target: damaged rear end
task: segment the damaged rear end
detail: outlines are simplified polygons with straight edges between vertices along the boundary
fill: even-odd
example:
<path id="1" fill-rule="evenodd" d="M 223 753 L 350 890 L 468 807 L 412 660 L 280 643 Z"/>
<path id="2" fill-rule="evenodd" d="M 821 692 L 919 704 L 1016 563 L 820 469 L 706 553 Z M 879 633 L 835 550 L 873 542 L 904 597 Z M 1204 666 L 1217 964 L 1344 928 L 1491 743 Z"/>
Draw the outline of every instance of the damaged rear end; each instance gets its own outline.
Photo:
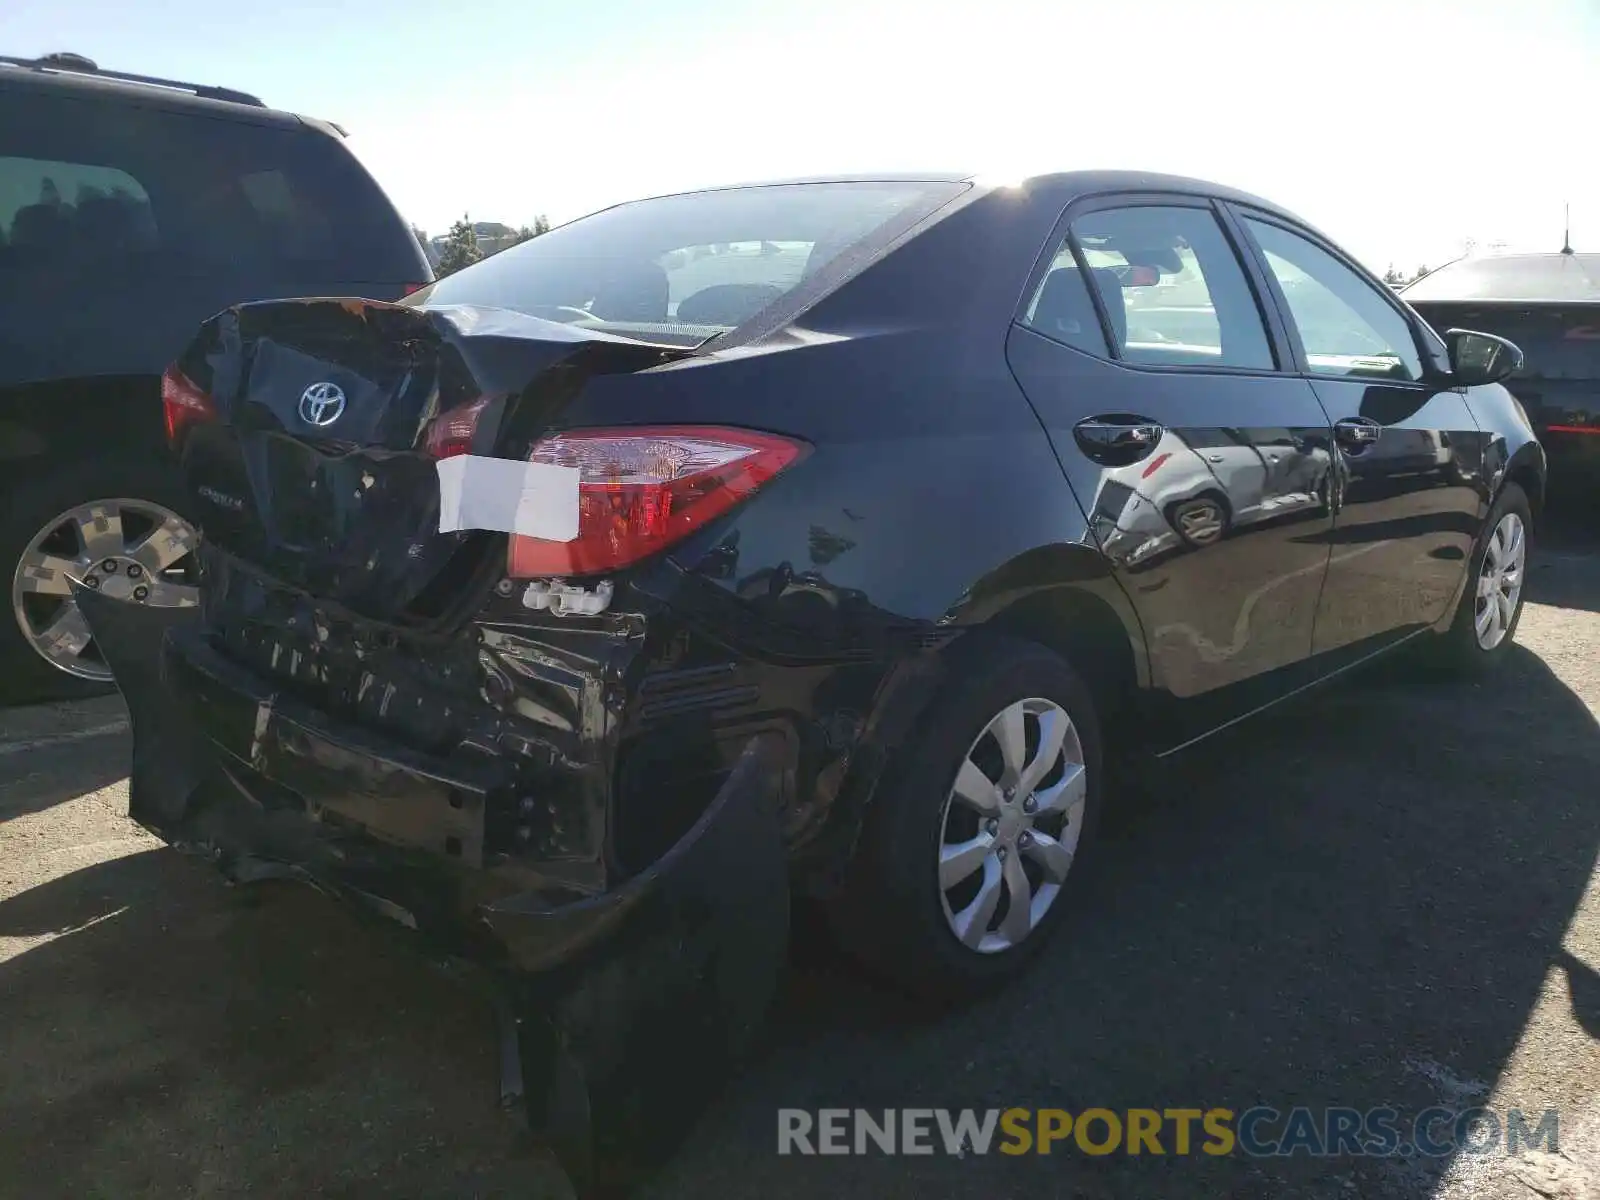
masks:
<path id="1" fill-rule="evenodd" d="M 686 1128 L 764 1011 L 784 955 L 788 915 L 786 854 L 821 818 L 797 797 L 807 737 L 845 748 L 876 685 L 876 642 L 827 642 L 832 659 L 765 612 L 795 590 L 817 628 L 826 600 L 793 588 L 794 496 L 822 483 L 792 471 L 829 429 L 807 409 L 818 355 L 848 363 L 851 340 L 795 324 L 968 190 L 952 179 L 787 184 L 691 193 L 617 206 L 495 255 L 396 304 L 326 298 L 239 306 L 210 320 L 162 380 L 167 435 L 185 471 L 202 537 L 198 610 L 123 609 L 85 592 L 81 606 L 128 702 L 135 729 L 131 814 L 172 844 L 211 856 L 238 879 L 292 875 L 409 925 L 435 949 L 488 967 L 509 1005 L 506 1093 L 527 1089 L 530 1112 L 583 1190 L 656 1161 Z M 813 688 L 830 696 L 826 731 L 802 719 Z M 791 499 L 733 515 L 770 484 Z M 738 543 L 747 520 L 767 532 Z"/>
<path id="2" fill-rule="evenodd" d="M 628 571 L 745 498 L 804 453 L 798 442 L 744 430 L 671 426 L 560 430 L 561 412 L 593 377 L 651 371 L 692 351 L 500 310 L 317 300 L 239 306 L 211 320 L 163 380 L 168 435 L 183 464 L 202 525 L 202 604 L 197 611 L 125 607 L 83 590 L 79 599 L 129 705 L 135 736 L 130 813 L 173 845 L 215 858 L 234 878 L 298 877 L 405 924 L 440 951 L 488 966 L 514 1004 L 531 1110 L 580 1186 L 625 1176 L 665 1154 L 755 1027 L 773 989 L 786 942 L 788 891 L 778 817 L 785 748 L 758 729 L 725 746 L 692 806 L 660 824 L 616 829 L 617 746 L 656 612 Z"/>

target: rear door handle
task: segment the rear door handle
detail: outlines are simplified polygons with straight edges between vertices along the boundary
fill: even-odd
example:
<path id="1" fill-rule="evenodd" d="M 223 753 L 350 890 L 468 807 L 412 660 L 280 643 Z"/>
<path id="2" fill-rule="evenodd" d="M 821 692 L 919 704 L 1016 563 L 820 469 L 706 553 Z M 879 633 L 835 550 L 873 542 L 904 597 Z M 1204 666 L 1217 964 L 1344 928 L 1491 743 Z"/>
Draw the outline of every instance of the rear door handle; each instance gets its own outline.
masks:
<path id="1" fill-rule="evenodd" d="M 1362 449 L 1375 444 L 1379 441 L 1383 426 L 1374 420 L 1362 417 L 1340 419 L 1335 424 L 1335 433 L 1340 443 L 1351 449 Z"/>
<path id="2" fill-rule="evenodd" d="M 1136 461 L 1150 452 L 1160 441 L 1164 431 L 1159 423 L 1136 417 L 1095 417 L 1078 422 L 1074 427 L 1074 435 L 1081 449 L 1093 459 L 1115 458 L 1121 466 Z"/>

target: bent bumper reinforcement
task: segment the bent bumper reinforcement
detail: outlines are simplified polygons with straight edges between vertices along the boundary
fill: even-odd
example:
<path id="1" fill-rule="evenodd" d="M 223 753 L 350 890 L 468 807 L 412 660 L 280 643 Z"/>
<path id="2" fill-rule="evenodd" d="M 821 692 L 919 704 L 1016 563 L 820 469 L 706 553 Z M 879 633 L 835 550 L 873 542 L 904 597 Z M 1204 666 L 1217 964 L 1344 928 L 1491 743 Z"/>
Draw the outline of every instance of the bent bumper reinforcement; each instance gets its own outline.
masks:
<path id="1" fill-rule="evenodd" d="M 496 1007 L 502 1018 L 503 1097 L 523 1093 L 532 1130 L 550 1145 L 581 1196 L 626 1187 L 671 1155 L 756 1033 L 775 989 L 788 944 L 789 888 L 778 817 L 783 747 L 774 735 L 756 735 L 698 821 L 658 862 L 596 896 L 520 889 L 484 866 L 484 812 L 498 781 L 493 759 L 448 769 L 351 729 L 330 730 L 318 715 L 206 650 L 195 611 L 127 606 L 80 587 L 76 596 L 128 705 L 134 740 L 130 785 L 130 814 L 173 846 L 212 857 L 235 880 L 290 876 L 366 906 L 415 930 L 432 948 L 484 968 L 496 984 Z"/>

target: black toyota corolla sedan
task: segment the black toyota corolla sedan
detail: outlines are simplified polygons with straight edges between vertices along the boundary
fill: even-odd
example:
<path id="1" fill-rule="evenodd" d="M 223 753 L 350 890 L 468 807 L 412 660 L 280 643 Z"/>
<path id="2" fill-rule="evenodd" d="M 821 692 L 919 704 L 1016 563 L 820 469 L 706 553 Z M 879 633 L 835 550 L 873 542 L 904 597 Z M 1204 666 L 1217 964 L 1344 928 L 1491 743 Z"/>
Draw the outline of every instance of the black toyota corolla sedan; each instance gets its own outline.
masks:
<path id="1" fill-rule="evenodd" d="M 1434 332 L 1335 244 L 1271 203 L 1202 182 L 1144 174 L 1075 173 L 1002 186 L 955 175 L 827 179 L 703 191 L 621 204 L 495 256 L 395 304 L 341 298 L 241 305 L 210 320 L 165 377 L 165 416 L 203 527 L 201 607 L 176 613 L 98 602 L 114 581 L 83 580 L 83 603 L 135 717 L 132 815 L 170 841 L 215 857 L 238 878 L 291 874 L 365 903 L 492 972 L 513 993 L 533 1109 L 584 1172 L 640 1149 L 607 1121 L 653 1110 L 650 1129 L 676 1128 L 759 1018 L 782 958 L 791 895 L 815 898 L 850 951 L 877 972 L 933 998 L 960 996 L 1014 974 L 1070 916 L 1116 751 L 1166 755 L 1379 654 L 1421 649 L 1464 671 L 1502 661 L 1516 629 L 1546 462 L 1525 415 L 1499 383 L 1520 362 L 1517 347 L 1492 335 Z"/>

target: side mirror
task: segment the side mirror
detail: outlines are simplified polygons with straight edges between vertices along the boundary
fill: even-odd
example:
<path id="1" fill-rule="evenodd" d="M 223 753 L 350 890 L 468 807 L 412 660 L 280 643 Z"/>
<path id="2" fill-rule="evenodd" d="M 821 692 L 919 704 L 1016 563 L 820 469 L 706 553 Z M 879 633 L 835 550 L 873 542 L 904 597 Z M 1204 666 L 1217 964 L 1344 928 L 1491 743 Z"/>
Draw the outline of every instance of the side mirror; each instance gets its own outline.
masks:
<path id="1" fill-rule="evenodd" d="M 1453 380 L 1459 386 L 1477 386 L 1501 381 L 1521 369 L 1525 358 L 1521 349 L 1509 340 L 1490 334 L 1460 329 L 1449 329 L 1445 335 Z"/>

